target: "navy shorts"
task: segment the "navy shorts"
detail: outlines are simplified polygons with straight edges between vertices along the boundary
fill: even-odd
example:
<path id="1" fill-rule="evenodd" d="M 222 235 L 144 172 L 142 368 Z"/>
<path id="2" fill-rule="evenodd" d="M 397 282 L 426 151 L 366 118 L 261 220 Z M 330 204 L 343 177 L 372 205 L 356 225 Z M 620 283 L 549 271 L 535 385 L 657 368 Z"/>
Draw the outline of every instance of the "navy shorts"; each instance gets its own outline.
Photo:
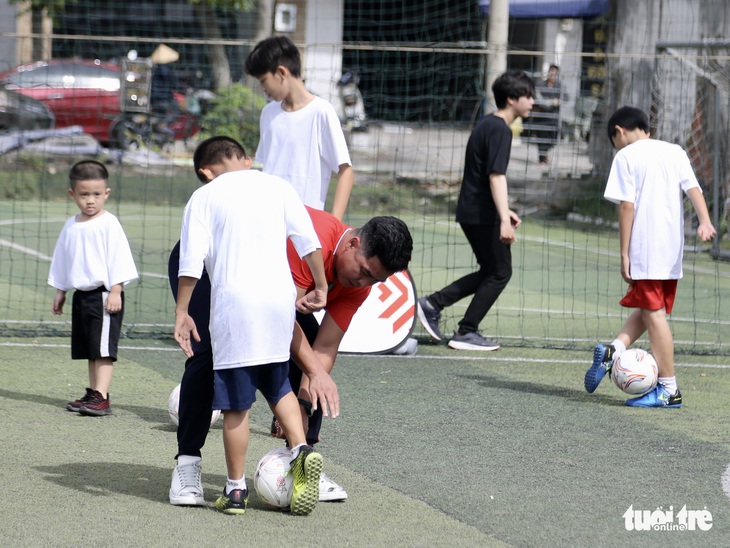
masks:
<path id="1" fill-rule="evenodd" d="M 110 315 L 104 308 L 109 293 L 104 286 L 90 291 L 75 290 L 72 302 L 72 325 L 71 348 L 72 359 L 81 359 L 94 360 L 104 358 L 110 358 L 113 362 L 117 360 L 118 345 L 120 337 L 124 308 L 124 293 L 121 294 L 122 302 L 122 309 L 118 312 Z"/>
<path id="2" fill-rule="evenodd" d="M 256 400 L 256 389 L 260 391 L 269 404 L 276 405 L 282 397 L 292 391 L 288 376 L 289 362 L 278 363 L 218 370 L 214 370 L 214 393 L 212 409 L 224 410 L 245 411 L 250 409 Z"/>

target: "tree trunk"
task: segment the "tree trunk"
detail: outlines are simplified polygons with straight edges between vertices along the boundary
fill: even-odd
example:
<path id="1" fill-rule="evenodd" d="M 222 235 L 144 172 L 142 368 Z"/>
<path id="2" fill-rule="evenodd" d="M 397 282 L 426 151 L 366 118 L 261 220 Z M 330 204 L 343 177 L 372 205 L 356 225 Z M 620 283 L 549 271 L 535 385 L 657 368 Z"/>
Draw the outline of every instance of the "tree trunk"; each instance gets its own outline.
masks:
<path id="1" fill-rule="evenodd" d="M 219 91 L 231 85 L 230 67 L 225 48 L 221 43 L 214 43 L 222 41 L 222 36 L 217 23 L 216 10 L 212 7 L 198 3 L 194 5 L 194 9 L 203 33 L 204 39 L 211 41 L 205 45 L 212 71 L 214 91 Z"/>

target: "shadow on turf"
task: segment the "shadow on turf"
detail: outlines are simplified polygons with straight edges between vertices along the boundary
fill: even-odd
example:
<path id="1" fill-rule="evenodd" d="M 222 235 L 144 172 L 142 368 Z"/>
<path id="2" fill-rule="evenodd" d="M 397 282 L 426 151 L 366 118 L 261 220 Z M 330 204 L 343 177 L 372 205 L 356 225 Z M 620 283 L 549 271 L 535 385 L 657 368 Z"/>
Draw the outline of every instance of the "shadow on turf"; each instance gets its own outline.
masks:
<path id="1" fill-rule="evenodd" d="M 169 505 L 169 492 L 172 467 L 168 469 L 146 465 L 112 462 L 85 462 L 51 466 L 40 466 L 33 468 L 43 475 L 44 479 L 61 487 L 82 493 L 86 501 L 90 497 L 100 497 L 126 495 L 145 499 Z M 197 507 L 214 509 L 214 503 L 227 479 L 224 475 L 204 474 L 204 478 L 207 507 Z M 265 506 L 258 498 L 255 492 L 250 488 L 248 508 L 278 512 L 283 511 Z M 252 478 L 248 477 L 249 487 L 252 483 Z"/>
<path id="2" fill-rule="evenodd" d="M 159 423 L 163 426 L 165 430 L 173 430 L 176 428 L 170 423 L 170 419 L 166 409 L 145 407 L 132 405 L 119 405 L 112 401 L 113 407 L 115 413 L 126 411 L 136 415 L 143 420 L 148 422 Z M 25 401 L 37 404 L 46 405 L 54 408 L 65 409 L 69 400 L 64 400 L 47 396 L 18 392 L 13 392 L 6 390 L 0 389 L 0 397 L 12 400 Z"/>
<path id="3" fill-rule="evenodd" d="M 168 469 L 146 465 L 112 462 L 88 462 L 72 463 L 55 466 L 39 466 L 34 468 L 42 474 L 44 479 L 65 488 L 81 492 L 85 497 L 92 496 L 127 495 L 169 504 L 168 495 L 172 466 Z M 205 482 L 224 486 L 227 477 L 220 475 L 207 475 Z"/>
<path id="4" fill-rule="evenodd" d="M 558 397 L 574 401 L 599 403 L 604 405 L 617 406 L 624 406 L 624 402 L 613 397 L 600 394 L 589 394 L 582 390 L 578 390 L 570 388 L 561 388 L 550 385 L 546 385 L 535 383 L 482 375 L 459 375 L 460 378 L 471 380 L 484 387 L 505 389 L 537 395 Z"/>

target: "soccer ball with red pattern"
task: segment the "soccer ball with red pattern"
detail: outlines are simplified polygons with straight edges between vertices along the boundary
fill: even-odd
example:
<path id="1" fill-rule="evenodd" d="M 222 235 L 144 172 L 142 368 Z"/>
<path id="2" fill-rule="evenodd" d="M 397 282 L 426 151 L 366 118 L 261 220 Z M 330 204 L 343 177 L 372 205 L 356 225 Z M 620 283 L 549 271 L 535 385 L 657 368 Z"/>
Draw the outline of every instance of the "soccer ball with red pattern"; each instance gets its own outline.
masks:
<path id="1" fill-rule="evenodd" d="M 259 461 L 255 471 L 253 483 L 258 496 L 265 504 L 277 508 L 285 508 L 290 506 L 293 482 L 293 478 L 289 471 L 292 458 L 291 450 L 285 447 L 279 447 L 268 452 Z"/>
<path id="2" fill-rule="evenodd" d="M 651 390 L 656 386 L 658 377 L 658 367 L 653 357 L 647 352 L 641 349 L 628 349 L 619 355 L 614 361 L 611 370 L 611 377 L 616 386 L 625 393 L 632 395 L 641 395 L 646 393 Z"/>

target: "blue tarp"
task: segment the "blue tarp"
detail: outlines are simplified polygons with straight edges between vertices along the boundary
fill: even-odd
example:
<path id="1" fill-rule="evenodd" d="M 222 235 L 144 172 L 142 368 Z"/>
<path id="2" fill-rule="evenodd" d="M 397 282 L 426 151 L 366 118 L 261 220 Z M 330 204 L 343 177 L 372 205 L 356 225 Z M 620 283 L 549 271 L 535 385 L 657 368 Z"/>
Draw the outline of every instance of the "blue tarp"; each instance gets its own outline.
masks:
<path id="1" fill-rule="evenodd" d="M 585 18 L 598 16 L 607 13 L 609 6 L 609 0 L 509 0 L 509 16 L 515 18 L 560 18 L 581 17 Z M 483 14 L 487 15 L 489 11 L 490 0 L 479 0 L 479 4 Z"/>

